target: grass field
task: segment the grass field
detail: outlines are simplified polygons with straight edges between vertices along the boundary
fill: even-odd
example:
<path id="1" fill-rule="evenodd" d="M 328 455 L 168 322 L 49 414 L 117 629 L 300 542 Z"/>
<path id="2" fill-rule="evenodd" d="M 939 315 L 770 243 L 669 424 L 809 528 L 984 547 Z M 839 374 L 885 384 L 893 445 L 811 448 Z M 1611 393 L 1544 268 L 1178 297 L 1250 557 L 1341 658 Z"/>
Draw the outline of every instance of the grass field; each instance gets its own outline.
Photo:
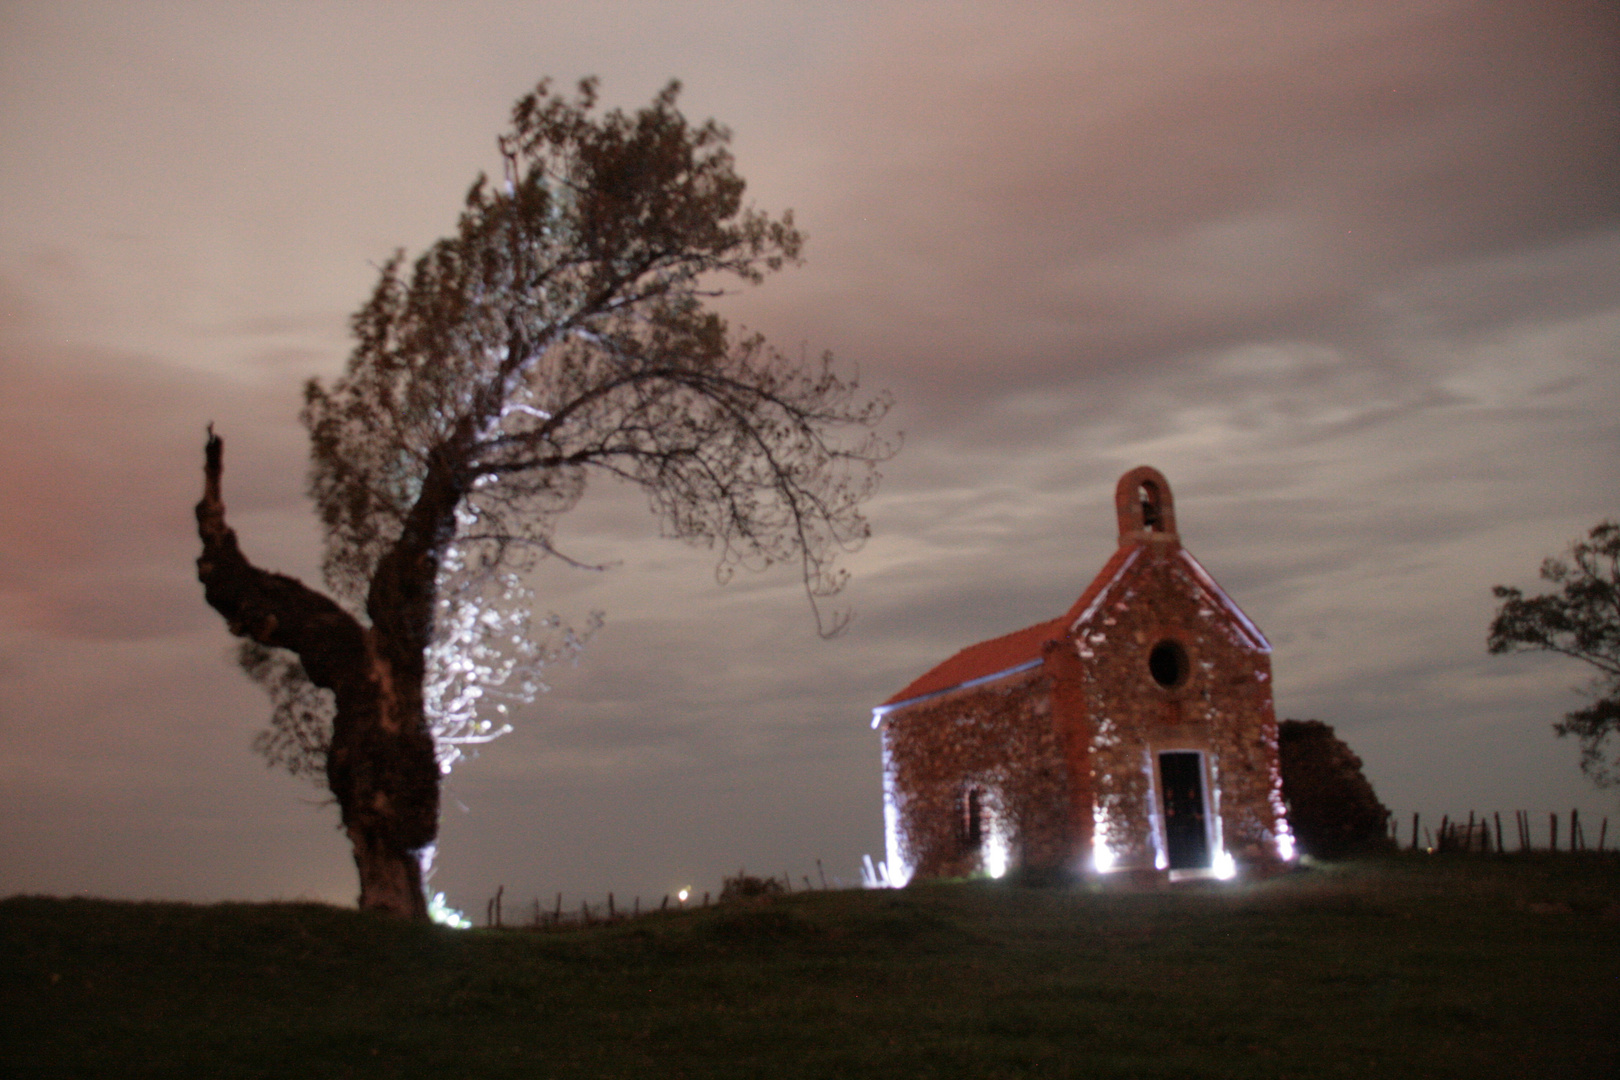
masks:
<path id="1" fill-rule="evenodd" d="M 689 1077 L 1620 1077 L 1620 859 L 1596 856 L 1408 856 L 1315 868 L 1261 882 L 1130 888 L 1122 882 L 1035 890 L 982 881 L 887 891 L 820 892 L 657 915 L 594 929 L 471 931 L 412 926 L 313 904 L 145 904 L 21 897 L 0 901 L 0 1074 L 10 1077 Z"/>

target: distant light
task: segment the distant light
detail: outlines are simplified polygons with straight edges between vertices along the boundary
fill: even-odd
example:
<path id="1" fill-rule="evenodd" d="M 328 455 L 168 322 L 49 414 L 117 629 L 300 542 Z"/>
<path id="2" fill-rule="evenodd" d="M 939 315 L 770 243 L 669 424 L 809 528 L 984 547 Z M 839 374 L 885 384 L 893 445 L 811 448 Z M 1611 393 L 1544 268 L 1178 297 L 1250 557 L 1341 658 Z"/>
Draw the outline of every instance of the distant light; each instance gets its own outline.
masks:
<path id="1" fill-rule="evenodd" d="M 1093 862 L 1098 873 L 1109 873 L 1115 868 L 1117 861 L 1115 853 L 1110 849 L 1106 843 L 1096 843 L 1094 847 Z"/>
<path id="2" fill-rule="evenodd" d="M 1222 880 L 1229 880 L 1235 877 L 1237 872 L 1235 861 L 1231 855 L 1223 849 L 1216 852 L 1212 868 L 1215 878 Z"/>
<path id="3" fill-rule="evenodd" d="M 1296 855 L 1294 839 L 1286 826 L 1277 837 L 1277 850 L 1279 858 L 1285 862 L 1292 861 Z"/>
<path id="4" fill-rule="evenodd" d="M 690 888 L 683 888 L 678 891 L 677 896 L 678 900 L 682 905 L 686 902 L 690 895 Z"/>

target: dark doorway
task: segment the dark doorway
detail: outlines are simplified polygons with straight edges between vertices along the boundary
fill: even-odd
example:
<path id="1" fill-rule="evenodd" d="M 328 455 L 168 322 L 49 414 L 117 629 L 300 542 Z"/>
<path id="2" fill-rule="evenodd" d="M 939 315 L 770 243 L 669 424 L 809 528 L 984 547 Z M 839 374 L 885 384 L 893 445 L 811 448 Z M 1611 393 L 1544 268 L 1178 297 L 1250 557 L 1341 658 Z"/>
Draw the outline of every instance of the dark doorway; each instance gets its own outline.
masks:
<path id="1" fill-rule="evenodd" d="M 1169 870 L 1208 868 L 1211 864 L 1205 816 L 1200 755 L 1196 751 L 1162 752 L 1159 758 Z"/>

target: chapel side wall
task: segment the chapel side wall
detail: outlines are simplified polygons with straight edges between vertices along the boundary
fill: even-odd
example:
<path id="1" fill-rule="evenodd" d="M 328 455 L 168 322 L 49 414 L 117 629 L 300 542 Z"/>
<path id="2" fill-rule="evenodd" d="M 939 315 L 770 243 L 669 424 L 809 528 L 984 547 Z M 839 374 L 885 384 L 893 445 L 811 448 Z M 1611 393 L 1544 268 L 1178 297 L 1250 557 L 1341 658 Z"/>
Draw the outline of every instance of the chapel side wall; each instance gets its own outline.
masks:
<path id="1" fill-rule="evenodd" d="M 1221 822 L 1221 843 L 1235 858 L 1260 859 L 1276 827 L 1276 725 L 1271 703 L 1269 655 L 1246 642 L 1225 610 L 1210 603 L 1170 547 L 1147 552 L 1134 573 L 1116 585 L 1107 604 L 1083 628 L 1077 644 L 1086 667 L 1085 699 L 1093 724 L 1092 765 L 1097 804 L 1098 843 L 1107 845 L 1118 867 L 1153 868 L 1162 836 L 1154 769 L 1157 754 L 1167 750 L 1197 750 L 1205 754 L 1207 791 Z M 1157 643 L 1167 639 L 1180 643 L 1188 656 L 1186 679 L 1172 689 L 1161 686 L 1149 674 L 1148 655 Z"/>
<path id="2" fill-rule="evenodd" d="M 1050 680 L 1038 669 L 1030 674 L 943 696 L 888 713 L 883 720 L 891 774 L 889 781 L 900 821 L 900 851 L 916 877 L 959 877 L 984 872 L 989 836 L 976 849 L 964 846 L 960 832 L 961 794 L 966 783 L 980 784 L 988 794 L 988 808 L 1005 831 L 1010 867 L 1060 867 L 1072 848 L 1067 811 L 1070 796 L 1063 748 L 1052 725 Z"/>

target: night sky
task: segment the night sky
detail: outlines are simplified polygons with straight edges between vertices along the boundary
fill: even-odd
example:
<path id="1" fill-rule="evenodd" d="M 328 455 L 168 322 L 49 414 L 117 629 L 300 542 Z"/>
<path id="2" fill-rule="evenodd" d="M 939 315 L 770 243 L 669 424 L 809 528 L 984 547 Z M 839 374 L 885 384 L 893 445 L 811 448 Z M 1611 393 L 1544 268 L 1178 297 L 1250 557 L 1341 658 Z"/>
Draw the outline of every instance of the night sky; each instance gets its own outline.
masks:
<path id="1" fill-rule="evenodd" d="M 793 211 L 809 236 L 806 264 L 722 303 L 727 315 L 791 352 L 829 350 L 898 402 L 887 430 L 906 433 L 869 513 L 874 539 L 849 560 L 849 635 L 822 642 L 791 570 L 715 583 L 712 554 L 663 539 L 635 491 L 598 486 L 558 535 L 571 554 L 616 565 L 603 575 L 550 566 L 536 576 L 544 612 L 608 619 L 577 667 L 561 666 L 513 733 L 449 779 L 436 887 L 480 915 L 486 896 L 649 899 L 738 871 L 858 880 L 861 855 L 882 855 L 878 746 L 868 710 L 959 647 L 1061 614 L 1114 550 L 1114 481 L 1132 465 L 1153 464 L 1171 480 L 1182 539 L 1273 642 L 1278 715 L 1328 721 L 1362 757 L 1378 794 L 1402 818 L 1498 810 L 1618 812 L 1577 770 L 1578 746 L 1551 733 L 1587 676 L 1572 660 L 1485 654 L 1494 583 L 1535 589 L 1538 563 L 1620 506 L 1620 18 L 1608 3 L 1077 3 L 80 4 L 0 2 L 0 817 L 0 891 L 200 900 L 308 897 L 351 904 L 357 884 L 325 791 L 267 768 L 248 748 L 269 706 L 231 661 L 232 640 L 196 584 L 194 520 L 206 423 L 227 436 L 226 500 L 249 557 L 318 584 L 319 535 L 303 490 L 302 380 L 341 369 L 347 320 L 396 246 L 414 253 L 448 231 L 515 98 L 541 79 L 600 75 L 606 104 L 634 109 L 676 77 L 688 117 L 726 122 L 757 207 Z"/>

